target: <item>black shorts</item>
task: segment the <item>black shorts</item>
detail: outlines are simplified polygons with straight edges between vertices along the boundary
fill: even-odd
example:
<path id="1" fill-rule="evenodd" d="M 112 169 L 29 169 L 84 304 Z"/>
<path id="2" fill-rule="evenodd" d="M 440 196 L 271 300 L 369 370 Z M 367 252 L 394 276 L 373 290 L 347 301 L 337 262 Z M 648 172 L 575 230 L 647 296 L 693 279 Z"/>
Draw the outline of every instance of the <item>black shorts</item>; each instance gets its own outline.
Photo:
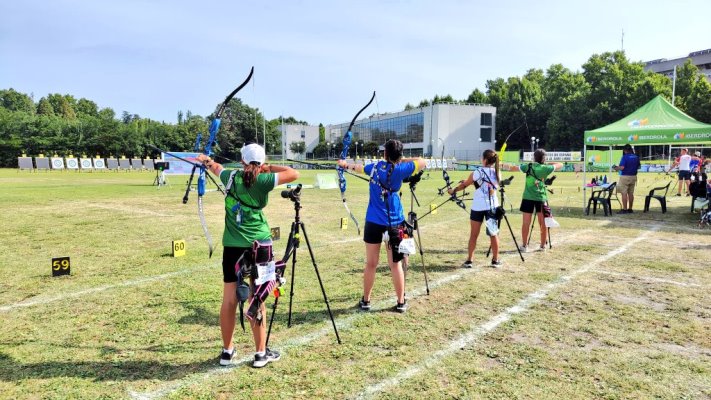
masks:
<path id="1" fill-rule="evenodd" d="M 383 233 L 387 231 L 387 226 L 376 224 L 372 222 L 366 221 L 364 229 L 364 242 L 371 244 L 377 244 L 383 242 Z"/>
<path id="2" fill-rule="evenodd" d="M 540 201 L 535 201 L 526 199 L 522 199 L 520 208 L 519 210 L 524 213 L 533 213 L 535 208 L 535 213 L 541 212 L 544 202 Z"/>
<path id="3" fill-rule="evenodd" d="M 470 219 L 471 221 L 480 222 L 480 223 L 484 221 L 485 217 L 488 219 L 492 219 L 495 217 L 492 211 L 489 210 L 485 211 L 480 211 L 470 210 Z"/>
<path id="4" fill-rule="evenodd" d="M 222 264 L 223 270 L 223 283 L 233 283 L 237 282 L 236 269 L 236 264 L 238 260 L 242 257 L 243 253 L 247 251 L 251 251 L 251 248 L 231 247 L 224 247 Z"/>
<path id="5" fill-rule="evenodd" d="M 691 171 L 689 170 L 682 170 L 678 171 L 678 179 L 681 180 L 690 180 L 691 178 Z"/>

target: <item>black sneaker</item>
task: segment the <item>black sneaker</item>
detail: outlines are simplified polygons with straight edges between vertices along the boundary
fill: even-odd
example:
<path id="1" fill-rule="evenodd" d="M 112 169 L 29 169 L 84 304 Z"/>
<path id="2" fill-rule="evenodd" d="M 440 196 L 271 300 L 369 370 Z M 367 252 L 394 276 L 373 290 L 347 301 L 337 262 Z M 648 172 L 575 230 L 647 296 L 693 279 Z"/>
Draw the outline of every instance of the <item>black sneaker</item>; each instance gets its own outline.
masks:
<path id="1" fill-rule="evenodd" d="M 503 265 L 502 261 L 498 260 L 493 260 L 492 258 L 491 267 L 496 268 L 498 268 L 502 266 Z"/>
<path id="2" fill-rule="evenodd" d="M 633 213 L 633 210 L 632 209 L 628 209 L 626 212 L 629 214 Z"/>
<path id="3" fill-rule="evenodd" d="M 462 268 L 472 268 L 472 265 L 473 267 L 472 261 L 468 260 L 466 261 L 462 264 Z"/>
<path id="4" fill-rule="evenodd" d="M 625 209 L 622 209 L 618 211 L 617 210 L 616 214 L 626 214 L 629 212 Z"/>
<path id="5" fill-rule="evenodd" d="M 235 350 L 233 349 L 229 351 L 223 348 L 222 352 L 220 356 L 220 365 L 225 366 L 227 366 L 231 365 L 235 354 Z"/>
<path id="6" fill-rule="evenodd" d="M 401 313 L 405 313 L 407 311 L 408 307 L 408 306 L 405 300 L 403 303 L 399 303 L 399 301 L 394 308 L 393 307 L 394 311 Z"/>
<path id="7" fill-rule="evenodd" d="M 280 358 L 280 353 L 271 350 L 267 348 L 264 355 L 255 354 L 253 364 L 253 368 L 261 368 L 265 366 L 270 362 L 274 361 L 278 361 Z"/>
<path id="8" fill-rule="evenodd" d="M 363 296 L 359 302 L 359 306 L 360 310 L 365 311 L 369 311 L 371 308 L 370 302 L 369 301 L 365 301 Z"/>
<path id="9" fill-rule="evenodd" d="M 679 197 L 682 195 L 679 193 L 678 193 L 675 195 Z"/>

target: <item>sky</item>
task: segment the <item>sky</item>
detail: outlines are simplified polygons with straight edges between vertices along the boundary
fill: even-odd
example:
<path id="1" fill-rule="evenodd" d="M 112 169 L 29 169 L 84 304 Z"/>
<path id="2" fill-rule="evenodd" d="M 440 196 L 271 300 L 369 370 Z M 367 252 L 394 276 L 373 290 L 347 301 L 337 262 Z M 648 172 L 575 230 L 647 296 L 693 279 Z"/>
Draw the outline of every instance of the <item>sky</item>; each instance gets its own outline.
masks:
<path id="1" fill-rule="evenodd" d="M 711 48 L 708 0 L 690 1 L 504 1 L 487 2 L 448 0 L 426 1 L 389 0 L 195 1 L 171 0 L 10 0 L 0 2 L 0 89 L 10 88 L 34 95 L 35 101 L 51 92 L 93 99 L 100 107 L 111 107 L 119 116 L 123 111 L 160 121 L 176 122 L 178 109 L 206 116 L 245 78 L 251 66 L 255 67 L 253 82 L 238 95 L 246 103 L 261 110 L 269 120 L 284 114 L 314 124 L 345 123 L 377 91 L 376 109 L 370 112 L 398 112 L 408 103 L 416 104 L 437 94 L 464 100 L 476 87 L 484 92 L 486 80 L 521 75 L 531 68 L 544 69 L 557 62 L 575 71 L 593 54 L 621 49 L 624 29 L 624 50 L 633 61 L 682 57 L 693 51 Z"/>

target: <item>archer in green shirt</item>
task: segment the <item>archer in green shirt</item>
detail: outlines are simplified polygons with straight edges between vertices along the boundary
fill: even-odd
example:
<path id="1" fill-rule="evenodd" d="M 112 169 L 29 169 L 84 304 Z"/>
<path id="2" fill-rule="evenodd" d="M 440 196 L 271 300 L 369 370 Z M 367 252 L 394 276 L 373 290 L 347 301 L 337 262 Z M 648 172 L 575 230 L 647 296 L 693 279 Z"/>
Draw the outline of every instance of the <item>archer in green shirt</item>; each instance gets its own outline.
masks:
<path id="1" fill-rule="evenodd" d="M 552 172 L 563 169 L 563 164 L 559 163 L 545 164 L 546 152 L 541 148 L 534 152 L 534 162 L 532 163 L 517 165 L 507 165 L 511 171 L 520 171 L 526 174 L 525 185 L 521 203 L 520 210 L 523 214 L 522 223 L 522 244 L 520 248 L 522 252 L 528 251 L 527 243 L 528 243 L 529 230 L 534 210 L 537 214 L 541 235 L 540 250 L 545 251 L 547 239 L 547 232 L 543 210 L 544 206 L 547 202 L 547 198 L 545 180 Z"/>

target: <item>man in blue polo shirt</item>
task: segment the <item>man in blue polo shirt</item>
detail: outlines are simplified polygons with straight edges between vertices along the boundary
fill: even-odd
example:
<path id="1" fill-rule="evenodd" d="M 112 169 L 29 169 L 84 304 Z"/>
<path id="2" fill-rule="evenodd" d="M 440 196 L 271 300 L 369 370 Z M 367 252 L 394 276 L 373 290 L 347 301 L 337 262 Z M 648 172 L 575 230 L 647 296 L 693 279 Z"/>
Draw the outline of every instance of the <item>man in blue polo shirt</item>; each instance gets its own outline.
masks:
<path id="1" fill-rule="evenodd" d="M 623 149 L 623 154 L 619 166 L 614 167 L 615 171 L 620 171 L 620 177 L 617 186 L 617 191 L 621 196 L 622 209 L 617 213 L 620 214 L 633 213 L 634 190 L 637 180 L 637 174 L 640 167 L 640 162 L 639 157 L 635 154 L 631 144 L 626 144 Z"/>

